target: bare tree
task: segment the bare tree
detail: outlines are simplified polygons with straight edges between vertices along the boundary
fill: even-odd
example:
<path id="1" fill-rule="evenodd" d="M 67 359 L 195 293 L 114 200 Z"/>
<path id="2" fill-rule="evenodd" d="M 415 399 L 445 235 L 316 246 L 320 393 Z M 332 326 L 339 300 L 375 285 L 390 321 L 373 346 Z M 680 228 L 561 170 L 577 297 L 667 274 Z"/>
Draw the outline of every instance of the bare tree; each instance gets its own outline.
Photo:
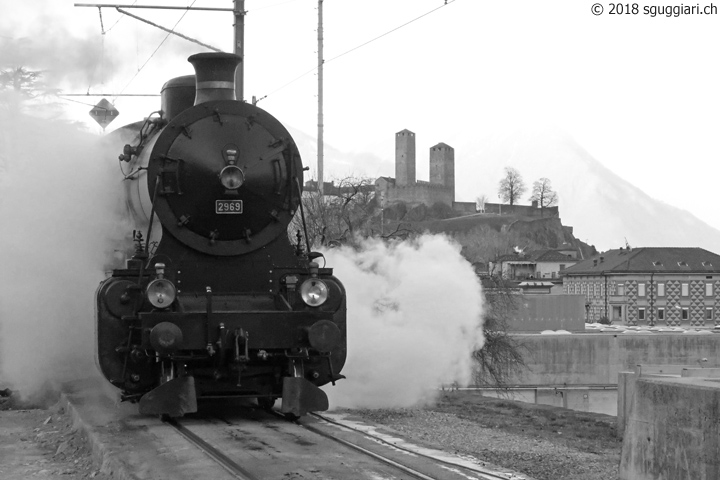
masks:
<path id="1" fill-rule="evenodd" d="M 485 307 L 483 328 L 486 342 L 480 350 L 475 351 L 473 355 L 478 364 L 474 377 L 476 385 L 493 387 L 499 391 L 507 392 L 510 381 L 522 373 L 526 367 L 522 352 L 528 349 L 516 338 L 507 333 L 507 323 L 517 309 L 518 303 L 517 296 L 506 282 L 498 276 L 492 276 L 484 282 Z"/>
<path id="2" fill-rule="evenodd" d="M 314 248 L 354 242 L 355 236 L 364 237 L 376 235 L 374 222 L 379 220 L 379 209 L 375 201 L 374 183 L 372 179 L 360 177 L 345 177 L 325 189 L 324 196 L 317 189 L 307 190 L 303 193 L 302 201 L 309 244 Z M 303 231 L 302 218 L 297 214 L 289 226 L 288 232 L 293 242 L 297 231 Z"/>
<path id="3" fill-rule="evenodd" d="M 529 200 L 531 201 L 537 201 L 542 213 L 545 208 L 557 205 L 559 197 L 552 187 L 551 182 L 548 178 L 543 177 L 533 183 L 532 195 Z"/>
<path id="4" fill-rule="evenodd" d="M 508 202 L 510 205 L 514 205 L 515 203 L 522 195 L 526 191 L 526 187 L 520 173 L 515 169 L 511 167 L 505 167 L 505 176 L 499 183 L 499 188 L 498 192 L 502 200 Z"/>
<path id="5" fill-rule="evenodd" d="M 476 198 L 476 210 L 484 213 L 485 209 L 485 204 L 488 203 L 489 198 L 486 194 L 482 194 Z"/>

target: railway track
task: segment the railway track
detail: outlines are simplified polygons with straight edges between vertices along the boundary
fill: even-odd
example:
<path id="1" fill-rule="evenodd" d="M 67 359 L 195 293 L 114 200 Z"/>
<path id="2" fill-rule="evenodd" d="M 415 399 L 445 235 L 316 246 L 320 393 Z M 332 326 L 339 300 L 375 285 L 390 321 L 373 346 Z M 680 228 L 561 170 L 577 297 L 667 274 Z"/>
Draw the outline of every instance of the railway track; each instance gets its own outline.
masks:
<path id="1" fill-rule="evenodd" d="M 371 433 L 321 415 L 312 415 L 292 422 L 280 414 L 257 409 L 244 409 L 240 415 L 235 412 L 208 417 L 187 417 L 180 421 L 167 419 L 166 423 L 225 470 L 230 478 L 242 480 L 275 479 L 366 479 L 381 480 L 404 479 L 435 480 L 519 480 L 528 478 L 505 472 L 497 471 L 460 461 L 449 461 L 392 443 Z"/>

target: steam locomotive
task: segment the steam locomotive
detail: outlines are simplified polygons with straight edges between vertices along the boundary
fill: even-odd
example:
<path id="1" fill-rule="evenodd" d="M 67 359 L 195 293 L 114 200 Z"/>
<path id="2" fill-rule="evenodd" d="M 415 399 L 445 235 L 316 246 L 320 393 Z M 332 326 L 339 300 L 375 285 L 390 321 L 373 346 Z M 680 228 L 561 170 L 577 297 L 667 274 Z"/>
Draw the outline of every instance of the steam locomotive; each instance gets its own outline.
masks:
<path id="1" fill-rule="evenodd" d="M 140 414 L 178 416 L 197 411 L 198 399 L 250 397 L 268 409 L 281 397 L 281 411 L 292 417 L 328 409 L 328 396 L 318 387 L 339 380 L 346 357 L 346 297 L 344 287 L 329 268 L 319 266 L 322 255 L 311 251 L 297 231 L 297 242 L 291 241 L 286 230 L 301 204 L 303 168 L 298 149 L 285 127 L 268 112 L 235 99 L 234 75 L 241 57 L 224 53 L 203 53 L 189 57 L 196 74 L 172 79 L 161 88 L 161 109 L 143 122 L 120 128 L 116 138 L 132 133 L 135 140 L 125 145 L 120 158 L 124 171 L 125 199 L 135 226 L 129 259 L 101 283 L 96 293 L 97 364 L 107 380 L 121 390 L 121 399 L 139 403 Z"/>

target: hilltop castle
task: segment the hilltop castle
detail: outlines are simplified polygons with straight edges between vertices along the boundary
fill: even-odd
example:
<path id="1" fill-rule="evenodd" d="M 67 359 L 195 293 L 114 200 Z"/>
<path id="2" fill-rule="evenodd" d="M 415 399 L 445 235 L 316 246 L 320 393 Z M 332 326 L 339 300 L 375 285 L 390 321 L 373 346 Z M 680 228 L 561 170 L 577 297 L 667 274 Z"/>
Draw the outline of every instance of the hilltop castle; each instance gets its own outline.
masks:
<path id="1" fill-rule="evenodd" d="M 455 202 L 455 172 L 454 149 L 450 146 L 442 142 L 430 148 L 429 171 L 429 181 L 420 181 L 416 179 L 416 155 L 415 134 L 406 129 L 396 133 L 395 141 L 395 178 L 385 177 L 378 178 L 375 183 L 376 196 L 383 199 L 384 204 L 389 205 L 402 202 L 410 206 L 421 204 L 431 206 L 437 203 L 444 204 L 459 212 L 468 214 L 476 212 L 476 202 Z"/>

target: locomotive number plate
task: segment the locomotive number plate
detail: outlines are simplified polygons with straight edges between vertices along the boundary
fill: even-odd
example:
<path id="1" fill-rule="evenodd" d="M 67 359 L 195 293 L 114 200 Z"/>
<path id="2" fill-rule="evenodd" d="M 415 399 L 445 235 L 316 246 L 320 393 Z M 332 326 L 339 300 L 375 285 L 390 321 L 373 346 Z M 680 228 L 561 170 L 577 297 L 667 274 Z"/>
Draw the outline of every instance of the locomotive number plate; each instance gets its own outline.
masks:
<path id="1" fill-rule="evenodd" d="M 243 200 L 216 200 L 215 210 L 216 208 L 216 214 L 243 214 Z"/>

